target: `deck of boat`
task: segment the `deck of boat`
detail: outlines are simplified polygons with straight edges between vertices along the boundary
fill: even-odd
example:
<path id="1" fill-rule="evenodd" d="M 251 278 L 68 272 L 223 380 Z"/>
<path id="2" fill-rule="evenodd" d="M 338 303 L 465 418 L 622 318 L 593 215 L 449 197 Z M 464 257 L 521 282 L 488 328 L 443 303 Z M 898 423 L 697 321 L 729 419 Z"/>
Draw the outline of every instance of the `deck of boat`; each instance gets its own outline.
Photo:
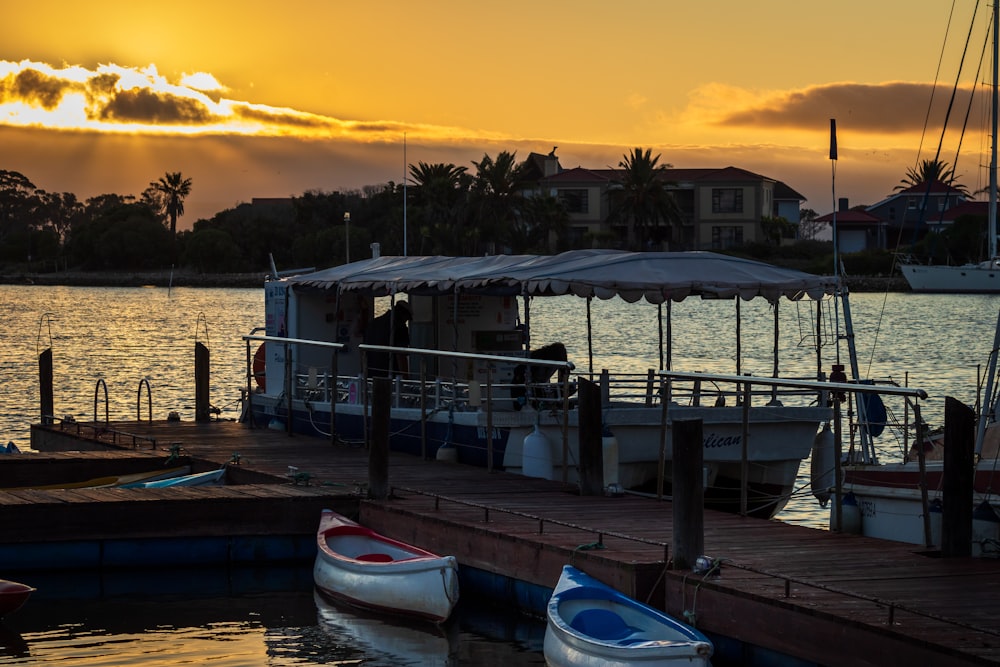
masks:
<path id="1" fill-rule="evenodd" d="M 456 555 L 460 564 L 548 588 L 554 586 L 563 564 L 571 563 L 628 594 L 693 622 L 719 643 L 728 638 L 749 644 L 745 651 L 770 651 L 817 664 L 888 665 L 1000 664 L 1000 561 L 991 559 L 947 559 L 920 552 L 918 547 L 716 512 L 704 514 L 704 552 L 722 562 L 721 575 L 706 576 L 666 567 L 672 538 L 672 503 L 641 497 L 583 497 L 562 483 L 391 454 L 389 478 L 393 491 L 389 500 L 359 502 L 360 521 L 381 532 L 435 551 Z M 116 423 L 113 429 L 82 429 L 79 435 L 117 454 L 165 457 L 170 447 L 202 463 L 221 464 L 238 458 L 241 474 L 270 476 L 272 482 L 230 487 L 150 490 L 146 498 L 195 504 L 203 530 L 218 530 L 230 519 L 213 509 L 212 499 L 257 496 L 284 513 L 291 529 L 315 529 L 319 503 L 341 509 L 348 500 L 357 503 L 367 485 L 368 453 L 364 448 L 226 422 Z M 103 519 L 91 506 L 122 501 L 120 489 L 0 493 L 0 524 L 22 541 L 41 531 L 24 519 L 23 511 L 32 505 L 49 512 L 58 504 L 89 503 L 87 527 L 91 530 Z M 116 514 L 112 520 L 118 533 L 144 530 L 134 516 Z M 47 531 L 78 531 L 70 522 L 48 523 Z M 310 498 L 299 506 L 276 505 L 274 498 Z M 35 425 L 32 432 L 60 429 Z"/>

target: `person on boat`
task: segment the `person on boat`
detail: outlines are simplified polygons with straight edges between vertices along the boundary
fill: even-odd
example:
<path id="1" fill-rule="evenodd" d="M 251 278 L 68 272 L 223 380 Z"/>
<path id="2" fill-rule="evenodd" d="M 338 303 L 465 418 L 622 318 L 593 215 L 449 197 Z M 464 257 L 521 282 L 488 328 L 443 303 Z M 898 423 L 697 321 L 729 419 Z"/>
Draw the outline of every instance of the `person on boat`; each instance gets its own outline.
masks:
<path id="1" fill-rule="evenodd" d="M 512 379 L 511 396 L 514 400 L 513 408 L 519 411 L 527 402 L 527 395 L 529 384 L 532 389 L 532 395 L 536 400 L 532 400 L 532 405 L 537 409 L 542 401 L 549 403 L 556 399 L 561 399 L 560 390 L 570 371 L 566 368 L 559 368 L 548 366 L 531 366 L 530 377 L 530 383 L 527 379 L 527 365 L 519 364 L 513 370 Z M 568 355 L 565 346 L 560 342 L 555 342 L 529 352 L 529 358 L 534 359 L 553 361 L 568 361 Z M 552 378 L 558 372 L 557 385 L 552 386 Z M 569 391 L 570 395 L 575 394 L 575 385 L 571 384 Z"/>
<path id="2" fill-rule="evenodd" d="M 395 347 L 409 347 L 410 341 L 408 324 L 412 316 L 409 304 L 405 301 L 400 301 L 391 309 L 371 321 L 365 332 L 364 340 L 365 344 Z M 389 352 L 372 350 L 367 352 L 367 372 L 370 377 L 389 377 L 393 374 L 406 374 L 408 370 L 408 356 L 404 353 L 389 354 Z"/>

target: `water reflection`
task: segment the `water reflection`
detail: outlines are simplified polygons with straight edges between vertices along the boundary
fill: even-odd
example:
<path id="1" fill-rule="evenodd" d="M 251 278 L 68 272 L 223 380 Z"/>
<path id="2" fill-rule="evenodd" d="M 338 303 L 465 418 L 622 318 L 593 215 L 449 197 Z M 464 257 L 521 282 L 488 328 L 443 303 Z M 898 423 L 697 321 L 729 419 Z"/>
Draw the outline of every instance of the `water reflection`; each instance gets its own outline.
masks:
<path id="1" fill-rule="evenodd" d="M 271 666 L 362 663 L 367 666 L 504 664 L 509 665 L 544 665 L 540 642 L 544 632 L 543 622 L 476 602 L 460 604 L 453 619 L 443 627 L 389 620 L 337 607 L 314 592 L 309 564 L 289 567 L 164 569 L 153 571 L 30 573 L 19 574 L 19 579 L 39 588 L 28 603 L 0 624 L 0 665 L 99 665 L 136 667 L 209 663 L 216 667 Z"/>
<path id="2" fill-rule="evenodd" d="M 339 643 L 349 644 L 363 650 L 368 659 L 375 657 L 395 665 L 424 665 L 431 667 L 457 665 L 457 629 L 452 623 L 442 627 L 431 624 L 407 624 L 358 611 L 347 611 L 325 598 L 320 592 L 315 591 L 314 600 L 318 610 L 318 628 Z"/>

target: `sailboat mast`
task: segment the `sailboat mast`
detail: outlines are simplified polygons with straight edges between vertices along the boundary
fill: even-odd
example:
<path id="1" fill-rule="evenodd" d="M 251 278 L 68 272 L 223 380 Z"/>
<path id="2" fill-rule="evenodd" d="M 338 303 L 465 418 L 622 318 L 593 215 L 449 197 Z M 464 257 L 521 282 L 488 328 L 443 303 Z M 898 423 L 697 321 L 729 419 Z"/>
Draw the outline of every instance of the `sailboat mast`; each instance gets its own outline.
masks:
<path id="1" fill-rule="evenodd" d="M 1000 0 L 994 0 L 992 21 L 993 37 L 992 89 L 991 116 L 992 131 L 991 142 L 990 177 L 988 211 L 990 261 L 997 257 L 997 196 L 998 192 L 997 175 L 997 153 L 998 141 L 997 137 L 998 125 L 998 98 L 998 81 L 999 77 L 998 53 L 1000 53 L 1000 27 L 997 22 L 1000 17 Z"/>

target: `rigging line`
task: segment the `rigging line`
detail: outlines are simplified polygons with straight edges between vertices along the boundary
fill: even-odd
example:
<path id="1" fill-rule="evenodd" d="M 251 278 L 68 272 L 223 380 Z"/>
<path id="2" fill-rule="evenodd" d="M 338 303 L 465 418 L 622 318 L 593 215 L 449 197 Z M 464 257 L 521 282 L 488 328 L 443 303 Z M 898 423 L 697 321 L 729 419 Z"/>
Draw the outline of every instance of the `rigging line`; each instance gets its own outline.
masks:
<path id="1" fill-rule="evenodd" d="M 973 15 L 969 27 L 952 90 L 948 103 L 935 155 L 934 162 L 939 163 L 945 135 L 954 106 L 961 75 L 968 52 L 969 46 L 975 25 L 975 18 L 978 8 L 978 3 L 974 6 Z M 914 226 L 913 233 L 913 245 L 916 244 L 918 231 L 925 221 L 926 208 L 929 200 L 933 182 L 928 179 L 917 222 Z M 904 224 L 900 226 L 901 233 L 905 223 L 905 213 L 904 215 Z"/>
<path id="2" fill-rule="evenodd" d="M 919 164 L 920 156 L 927 131 L 932 107 L 935 94 L 940 77 L 941 68 L 950 32 L 950 28 L 955 9 L 956 0 L 952 0 L 952 4 L 946 24 L 945 37 L 942 44 L 931 92 L 930 100 L 929 99 L 917 155 L 914 165 L 915 169 Z"/>
<path id="3" fill-rule="evenodd" d="M 974 102 L 977 84 L 973 84 L 969 95 L 969 99 L 958 142 L 953 163 L 952 173 L 953 177 L 957 175 L 956 172 L 962 144 L 968 125 L 969 120 Z M 989 30 L 987 29 L 983 47 L 977 67 L 974 80 L 978 82 L 982 73 L 982 68 L 986 57 L 987 47 L 989 46 L 990 36 Z"/>

